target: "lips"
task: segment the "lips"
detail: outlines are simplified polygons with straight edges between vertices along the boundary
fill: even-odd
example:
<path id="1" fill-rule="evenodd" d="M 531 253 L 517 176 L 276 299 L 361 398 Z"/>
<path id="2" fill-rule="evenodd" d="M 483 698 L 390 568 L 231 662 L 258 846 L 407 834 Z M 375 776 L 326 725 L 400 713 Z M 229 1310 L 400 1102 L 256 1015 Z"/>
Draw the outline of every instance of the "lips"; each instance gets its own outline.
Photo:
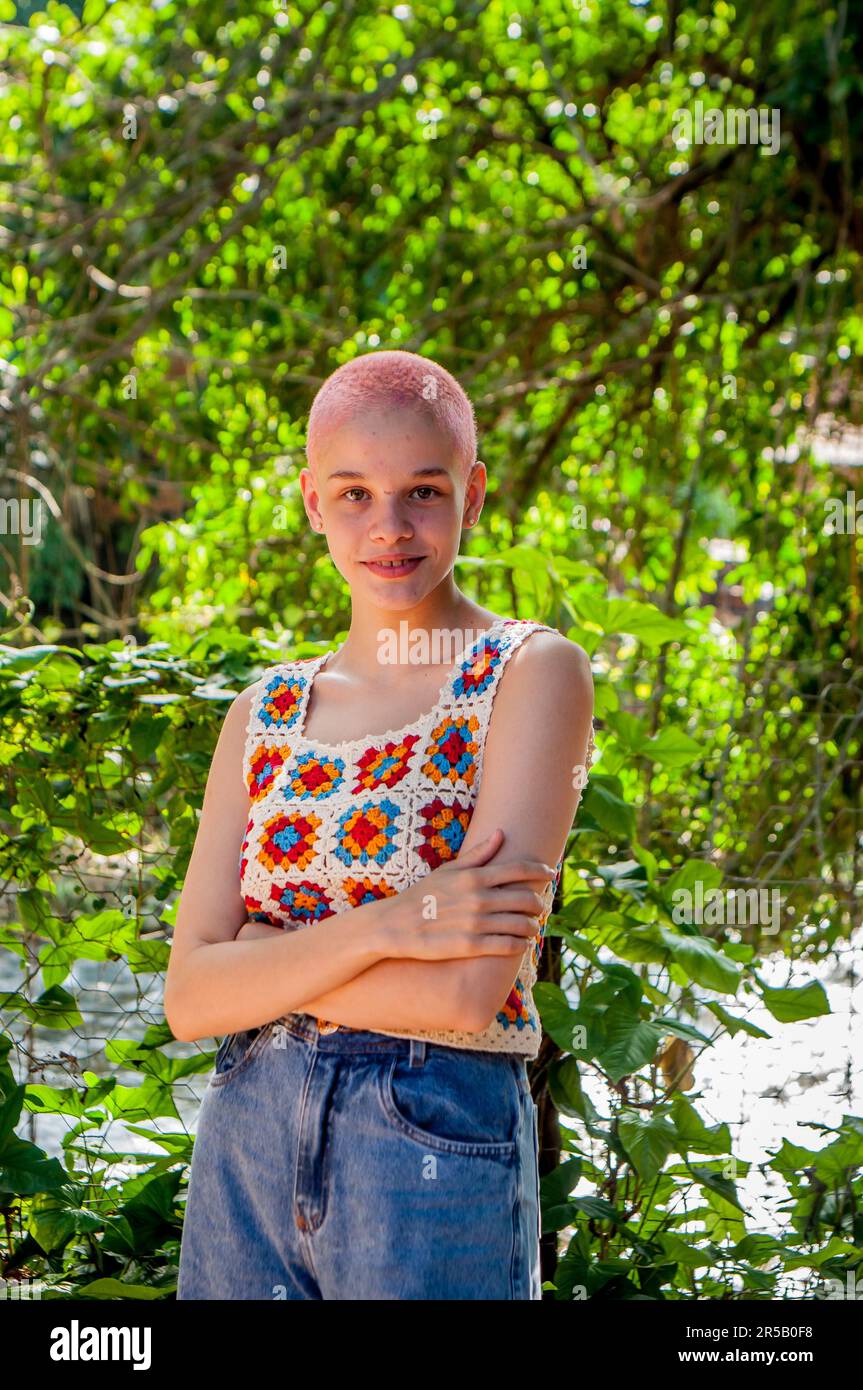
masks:
<path id="1" fill-rule="evenodd" d="M 414 571 L 424 557 L 420 556 L 407 556 L 396 562 L 390 561 L 368 561 L 364 562 L 367 568 L 374 573 L 391 578 L 404 576 Z"/>

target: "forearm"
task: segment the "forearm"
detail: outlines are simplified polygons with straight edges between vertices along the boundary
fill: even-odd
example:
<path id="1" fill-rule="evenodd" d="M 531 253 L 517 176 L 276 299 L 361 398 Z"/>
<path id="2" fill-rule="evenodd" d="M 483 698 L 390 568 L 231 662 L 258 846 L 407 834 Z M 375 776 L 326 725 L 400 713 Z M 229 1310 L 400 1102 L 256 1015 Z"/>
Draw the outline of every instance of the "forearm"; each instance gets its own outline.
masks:
<path id="1" fill-rule="evenodd" d="M 409 959 L 384 959 L 377 962 L 344 984 L 308 1000 L 297 1007 L 297 1011 L 354 1028 L 374 1031 L 455 1029 L 463 1030 L 467 1027 L 465 1003 L 465 966 L 470 963 L 463 960 L 428 961 Z"/>
<path id="2" fill-rule="evenodd" d="M 311 988 L 324 998 L 387 957 L 386 902 L 375 902 L 327 918 L 313 926 L 268 934 L 267 939 L 232 940 L 203 943 L 190 950 L 170 976 L 165 995 L 165 1012 L 175 1036 L 188 1041 L 261 1026 L 286 1013 L 302 1009 Z"/>

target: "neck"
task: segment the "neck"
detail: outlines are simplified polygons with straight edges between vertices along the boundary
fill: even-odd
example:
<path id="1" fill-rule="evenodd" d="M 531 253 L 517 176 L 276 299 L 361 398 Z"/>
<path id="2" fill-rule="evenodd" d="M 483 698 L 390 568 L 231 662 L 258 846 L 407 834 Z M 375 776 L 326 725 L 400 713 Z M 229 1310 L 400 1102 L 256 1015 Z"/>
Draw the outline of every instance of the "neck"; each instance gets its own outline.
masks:
<path id="1" fill-rule="evenodd" d="M 348 635 L 333 658 L 341 669 L 371 682 L 380 677 L 384 651 L 396 645 L 400 648 L 413 646 L 428 651 L 431 665 L 450 664 L 447 653 L 458 655 L 495 621 L 495 615 L 466 598 L 452 583 L 448 590 L 441 586 L 417 604 L 403 609 L 384 608 L 376 605 L 353 605 Z"/>

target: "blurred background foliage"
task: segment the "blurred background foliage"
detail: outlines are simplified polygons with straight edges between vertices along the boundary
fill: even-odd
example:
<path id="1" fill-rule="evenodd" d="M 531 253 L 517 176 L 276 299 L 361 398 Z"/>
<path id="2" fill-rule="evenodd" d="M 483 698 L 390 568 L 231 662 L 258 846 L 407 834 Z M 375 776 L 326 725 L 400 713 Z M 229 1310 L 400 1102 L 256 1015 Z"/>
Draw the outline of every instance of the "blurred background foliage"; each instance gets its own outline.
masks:
<path id="1" fill-rule="evenodd" d="M 395 346 L 433 356 L 459 377 L 475 404 L 490 493 L 455 570 L 460 586 L 491 609 L 550 621 L 593 657 L 599 755 L 577 819 L 537 991 L 547 1035 L 532 1078 L 540 1109 L 546 1219 L 544 1273 L 558 1297 L 775 1297 L 790 1269 L 843 1278 L 859 1264 L 863 1120 L 848 1115 L 819 1159 L 799 1147 L 772 1159 L 790 1189 L 788 1240 L 748 1226 L 729 1171 L 745 1172 L 721 1126 L 709 1131 L 683 1094 L 714 1030 L 760 1034 L 745 1018 L 750 995 L 780 1024 L 826 1011 L 821 985 L 771 992 L 758 970 L 769 957 L 823 963 L 859 928 L 861 751 L 860 562 L 855 505 L 862 475 L 863 1 L 772 0 L 766 4 L 434 0 L 429 3 L 84 3 L 17 6 L 0 0 L 0 472 L 6 519 L 41 504 L 38 545 L 7 524 L 0 538 L 3 945 L 17 972 L 5 1006 L 0 1200 L 6 1215 L 5 1277 L 36 1270 L 61 1297 L 171 1294 L 190 1134 L 132 1130 L 167 1151 L 155 1164 L 113 1147 L 115 1165 L 95 1158 L 94 1134 L 112 1119 L 178 1118 L 175 1085 L 213 1060 L 173 1044 L 158 1007 L 120 1015 L 93 1071 L 49 1042 L 81 1028 L 76 965 L 124 961 L 135 981 L 160 978 L 219 722 L 231 697 L 283 654 L 311 654 L 346 634 L 350 596 L 304 516 L 298 485 L 307 413 L 317 386 L 347 358 Z M 672 890 L 696 884 L 781 889 L 782 930 L 672 924 Z M 779 144 L 690 144 L 675 135 L 676 114 L 696 105 L 772 111 Z M 32 1143 L 38 1112 L 68 1116 L 63 1166 Z M 586 1073 L 605 1084 L 603 1115 L 581 1088 Z"/>

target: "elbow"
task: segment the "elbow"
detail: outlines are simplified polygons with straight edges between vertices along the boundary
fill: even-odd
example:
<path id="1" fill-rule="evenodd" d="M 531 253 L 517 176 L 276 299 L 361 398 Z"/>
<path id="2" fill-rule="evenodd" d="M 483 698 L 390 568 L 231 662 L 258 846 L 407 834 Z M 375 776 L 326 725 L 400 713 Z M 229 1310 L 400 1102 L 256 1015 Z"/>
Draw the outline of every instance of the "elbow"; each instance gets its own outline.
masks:
<path id="1" fill-rule="evenodd" d="M 176 1008 L 169 1008 L 166 1001 L 164 1008 L 165 1021 L 174 1039 L 178 1041 L 188 1042 L 193 1040 L 188 1034 L 188 1030 L 180 1020 L 180 1016 L 176 1013 Z"/>
<path id="2" fill-rule="evenodd" d="M 479 990 L 471 990 L 463 997 L 458 1013 L 456 1025 L 457 1030 L 472 1033 L 483 1033 L 492 1024 L 500 1008 L 499 1002 L 491 1001 Z"/>
<path id="3" fill-rule="evenodd" d="M 166 982 L 163 1003 L 163 1008 L 166 1022 L 174 1038 L 178 1041 L 191 1042 L 196 1040 L 195 1031 L 191 1026 L 191 1021 L 188 1017 L 183 1007 L 182 1000 L 178 995 L 176 984 L 172 987 Z"/>
<path id="4" fill-rule="evenodd" d="M 492 1025 L 500 1008 L 496 1004 L 490 1013 L 488 1007 L 480 1008 L 475 1004 L 473 1010 L 467 1010 L 462 1016 L 462 1020 L 459 1026 L 461 1030 L 476 1034 L 483 1033 Z"/>
<path id="5" fill-rule="evenodd" d="M 460 1031 L 475 1033 L 483 1033 L 494 1023 L 510 991 L 501 994 L 500 972 L 495 972 L 495 978 L 491 979 L 486 960 L 481 958 L 468 964 L 459 961 L 459 972 L 457 978 L 457 1021 L 454 1026 Z"/>

